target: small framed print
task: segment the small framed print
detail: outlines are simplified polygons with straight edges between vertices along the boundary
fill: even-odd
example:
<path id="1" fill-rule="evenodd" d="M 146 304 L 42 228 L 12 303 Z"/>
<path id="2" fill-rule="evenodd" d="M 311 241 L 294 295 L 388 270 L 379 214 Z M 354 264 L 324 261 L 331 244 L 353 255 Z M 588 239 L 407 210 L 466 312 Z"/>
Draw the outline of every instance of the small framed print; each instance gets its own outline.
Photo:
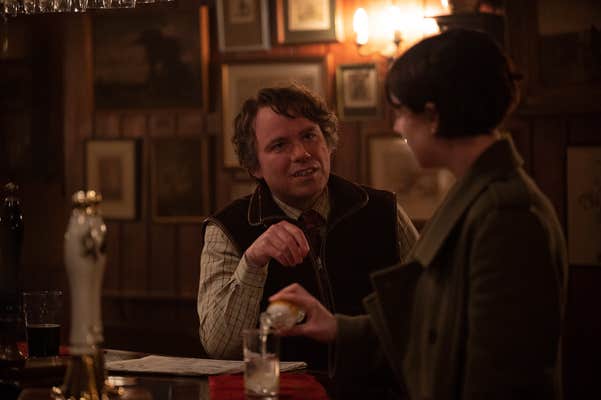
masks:
<path id="1" fill-rule="evenodd" d="M 139 141 L 134 139 L 122 140 L 114 140 L 88 140 L 85 144 L 85 165 L 86 187 L 100 192 L 103 198 L 101 208 L 103 217 L 109 219 L 132 220 L 137 218 L 138 211 L 139 167 L 138 161 Z"/>
<path id="2" fill-rule="evenodd" d="M 601 146 L 570 146 L 567 150 L 567 225 L 569 263 L 575 265 L 586 265 L 601 266 Z"/>
<path id="3" fill-rule="evenodd" d="M 325 58 L 315 58 L 295 60 L 281 60 L 262 62 L 231 63 L 222 65 L 222 114 L 223 120 L 221 141 L 223 152 L 223 163 L 225 168 L 239 168 L 238 160 L 231 140 L 233 136 L 233 121 L 240 110 L 245 100 L 255 96 L 260 89 L 273 86 L 286 86 L 294 83 L 304 86 L 314 93 L 323 97 L 326 101 L 327 62 Z"/>
<path id="4" fill-rule="evenodd" d="M 151 192 L 152 216 L 154 221 L 171 223 L 184 222 L 202 222 L 207 208 L 207 188 L 206 175 L 202 172 L 206 170 L 206 155 L 203 149 L 201 138 L 156 138 L 151 141 Z"/>
<path id="5" fill-rule="evenodd" d="M 233 201 L 237 199 L 253 193 L 256 189 L 258 184 L 256 180 L 252 179 L 253 180 L 248 180 L 234 181 L 231 183 L 230 190 L 230 201 Z"/>
<path id="6" fill-rule="evenodd" d="M 378 77 L 376 65 L 368 63 L 366 64 L 354 64 L 338 65 L 336 76 L 337 84 L 337 105 L 339 117 L 344 120 L 354 120 L 376 118 L 380 117 L 380 94 Z"/>
<path id="7" fill-rule="evenodd" d="M 276 4 L 277 20 L 277 34 L 278 42 L 284 44 L 312 43 L 313 42 L 333 42 L 337 40 L 336 21 L 336 0 L 277 0 Z"/>
<path id="8" fill-rule="evenodd" d="M 216 2 L 217 10 L 218 36 L 219 46 L 220 52 L 235 51 L 266 50 L 270 48 L 269 37 L 268 12 L 268 0 L 222 0 Z"/>
<path id="9" fill-rule="evenodd" d="M 421 168 L 405 140 L 397 135 L 389 134 L 367 136 L 367 154 L 368 178 L 370 185 L 376 188 L 388 190 L 396 193 L 398 202 L 413 221 L 422 222 L 427 221 L 442 202 L 448 191 L 455 181 L 454 177 L 451 172 L 445 169 L 427 169 Z"/>

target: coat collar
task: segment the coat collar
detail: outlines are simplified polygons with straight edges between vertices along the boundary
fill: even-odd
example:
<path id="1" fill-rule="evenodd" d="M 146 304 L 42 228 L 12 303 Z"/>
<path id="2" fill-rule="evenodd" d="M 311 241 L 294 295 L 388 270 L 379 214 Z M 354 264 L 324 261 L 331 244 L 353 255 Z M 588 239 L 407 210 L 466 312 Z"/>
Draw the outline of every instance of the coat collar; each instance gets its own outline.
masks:
<path id="1" fill-rule="evenodd" d="M 483 152 L 463 178 L 452 187 L 445 199 L 426 226 L 423 233 L 408 258 L 416 261 L 425 267 L 429 266 L 452 230 L 478 196 L 491 182 L 513 170 L 520 168 L 523 161 L 515 149 L 512 139 L 508 136 L 500 139 Z"/>
<path id="2" fill-rule="evenodd" d="M 330 199 L 330 214 L 328 218 L 328 226 L 332 226 L 347 216 L 352 214 L 365 206 L 369 199 L 367 192 L 360 186 L 335 175 L 331 174 L 328 181 L 328 188 Z M 262 181 L 257 187 L 251 197 L 247 213 L 248 221 L 251 226 L 270 225 L 284 219 L 291 220 L 276 203 L 266 183 Z"/>

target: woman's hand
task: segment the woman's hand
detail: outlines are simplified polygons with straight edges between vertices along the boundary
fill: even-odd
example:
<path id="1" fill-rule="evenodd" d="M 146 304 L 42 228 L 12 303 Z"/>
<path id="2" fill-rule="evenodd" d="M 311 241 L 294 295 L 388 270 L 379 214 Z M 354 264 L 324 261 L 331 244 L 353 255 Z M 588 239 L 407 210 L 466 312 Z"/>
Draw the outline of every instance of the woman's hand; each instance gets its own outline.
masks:
<path id="1" fill-rule="evenodd" d="M 328 343 L 333 342 L 337 334 L 337 322 L 335 317 L 315 298 L 308 293 L 303 287 L 296 283 L 286 287 L 269 298 L 270 301 L 281 300 L 287 301 L 295 305 L 306 312 L 306 319 L 304 323 L 295 326 L 287 330 L 281 330 L 279 333 L 286 336 L 305 336 L 320 342 Z"/>

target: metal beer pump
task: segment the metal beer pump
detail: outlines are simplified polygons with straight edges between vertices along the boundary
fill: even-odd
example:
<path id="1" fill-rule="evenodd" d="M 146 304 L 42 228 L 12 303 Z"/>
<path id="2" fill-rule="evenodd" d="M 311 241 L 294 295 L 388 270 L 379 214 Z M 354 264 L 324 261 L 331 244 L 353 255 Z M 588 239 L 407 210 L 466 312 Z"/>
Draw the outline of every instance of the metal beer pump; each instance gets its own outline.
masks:
<path id="1" fill-rule="evenodd" d="M 101 197 L 100 193 L 91 190 L 87 192 L 79 191 L 72 196 L 72 211 L 65 237 L 64 248 L 65 260 L 71 295 L 71 314 L 70 351 L 72 358 L 69 362 L 62 387 L 53 389 L 53 398 L 68 400 L 74 399 L 99 400 L 106 399 L 104 359 L 101 347 L 103 339 L 100 303 L 102 282 L 106 261 L 105 243 L 106 227 L 99 212 Z"/>

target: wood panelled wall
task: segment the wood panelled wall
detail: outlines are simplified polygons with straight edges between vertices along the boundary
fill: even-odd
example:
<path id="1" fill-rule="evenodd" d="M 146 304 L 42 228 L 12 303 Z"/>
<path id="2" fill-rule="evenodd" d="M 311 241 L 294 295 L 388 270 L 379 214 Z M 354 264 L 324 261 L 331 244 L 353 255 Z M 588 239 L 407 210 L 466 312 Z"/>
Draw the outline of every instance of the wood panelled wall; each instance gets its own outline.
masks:
<path id="1" fill-rule="evenodd" d="M 520 107 L 507 124 L 514 136 L 525 161 L 526 168 L 554 204 L 568 241 L 574 239 L 567 236 L 567 179 L 566 172 L 567 150 L 569 146 L 601 146 L 601 84 L 597 70 L 597 79 L 592 82 L 573 84 L 545 85 L 542 79 L 541 43 L 537 17 L 537 4 L 544 4 L 540 1 L 506 0 L 507 17 L 506 34 L 510 54 L 518 69 L 524 76 L 522 84 L 522 101 Z M 594 398 L 601 396 L 601 390 L 597 384 L 598 378 L 596 372 L 601 362 L 601 320 L 596 316 L 598 307 L 601 302 L 601 270 L 598 266 L 570 265 L 567 282 L 567 299 L 562 347 L 562 360 L 564 383 L 564 399 Z M 566 15 L 553 15 L 554 21 L 560 22 Z M 571 63 L 572 59 L 563 59 L 563 63 Z M 582 171 L 583 175 L 592 171 Z"/>
<path id="2" fill-rule="evenodd" d="M 91 15 L 55 16 L 30 20 L 42 22 L 36 30 L 38 37 L 48 36 L 50 50 L 45 53 L 45 75 L 57 80 L 47 92 L 46 109 L 53 115 L 47 127 L 37 129 L 35 134 L 61 137 L 62 143 L 46 151 L 61 154 L 64 173 L 51 179 L 25 179 L 22 192 L 26 223 L 24 269 L 26 288 L 67 287 L 62 260 L 62 238 L 68 215 L 70 194 L 83 187 L 84 143 L 88 138 L 139 138 L 142 143 L 141 203 L 140 218 L 131 222 L 107 221 L 109 259 L 105 277 L 103 304 L 107 346 L 178 355 L 199 355 L 203 353 L 198 340 L 195 301 L 197 287 L 200 232 L 199 224 L 162 224 L 153 222 L 150 209 L 149 143 L 152 138 L 168 136 L 193 136 L 202 138 L 211 155 L 212 209 L 220 208 L 230 200 L 230 183 L 245 176 L 244 172 L 221 169 L 220 64 L 228 61 L 285 59 L 321 56 L 328 60 L 328 103 L 335 105 L 335 67 L 343 63 L 376 62 L 382 78 L 388 62 L 377 56 L 359 57 L 352 43 L 352 13 L 361 1 L 342 0 L 345 42 L 332 44 L 276 45 L 269 51 L 220 54 L 217 50 L 214 3 L 209 1 L 210 54 L 209 105 L 201 109 L 124 110 L 95 110 L 93 102 L 93 52 L 91 34 L 93 20 Z M 524 75 L 522 105 L 506 124 L 524 158 L 526 167 L 556 207 L 560 220 L 566 225 L 566 148 L 571 145 L 601 145 L 600 83 L 551 90 L 540 85 L 539 44 L 536 22 L 536 1 L 507 0 L 507 46 L 517 66 Z M 581 393 L 592 388 L 593 374 L 601 363 L 601 321 L 598 317 L 598 306 L 601 302 L 601 268 L 571 265 L 569 276 L 569 296 L 566 317 L 564 356 L 567 398 L 579 398 Z M 390 131 L 392 115 L 387 107 L 382 120 L 363 122 L 341 122 L 340 127 L 341 142 L 333 162 L 334 172 L 353 180 L 367 184 L 364 145 L 365 136 Z M 198 7 L 199 1 L 182 2 L 179 7 Z"/>
<path id="3" fill-rule="evenodd" d="M 566 233 L 567 215 L 566 169 L 566 151 L 568 146 L 576 145 L 601 146 L 601 117 L 600 113 L 574 113 L 564 114 L 530 113 L 518 112 L 507 124 L 524 159 L 526 168 L 553 203 Z M 589 398 L 590 393 L 600 393 L 596 383 L 597 379 L 596 372 L 601 361 L 601 320 L 597 317 L 601 296 L 599 289 L 601 285 L 601 271 L 598 266 L 570 265 L 567 286 L 567 302 L 565 312 L 564 336 L 562 346 L 565 399 Z"/>
<path id="4" fill-rule="evenodd" d="M 210 47 L 209 104 L 199 109 L 103 110 L 94 107 L 92 74 L 93 66 L 92 30 L 93 18 L 89 16 L 76 16 L 65 26 L 64 37 L 65 144 L 66 194 L 71 193 L 84 185 L 83 169 L 75 166 L 84 166 L 83 147 L 86 139 L 123 138 L 141 139 L 142 176 L 139 191 L 141 198 L 140 218 L 134 222 L 107 221 L 109 259 L 104 283 L 103 312 L 107 346 L 180 355 L 202 355 L 197 332 L 198 323 L 195 301 L 199 274 L 200 224 L 158 223 L 153 221 L 150 208 L 151 195 L 150 170 L 150 141 L 156 137 L 194 136 L 203 138 L 206 149 L 210 147 L 214 162 L 211 171 L 215 184 L 211 190 L 212 211 L 222 207 L 230 201 L 231 182 L 247 178 L 247 172 L 222 168 L 221 135 L 221 63 L 262 60 L 296 60 L 319 57 L 325 58 L 327 66 L 327 102 L 335 108 L 335 68 L 340 63 L 377 62 L 381 77 L 386 73 L 387 61 L 376 55 L 367 58 L 358 56 L 352 42 L 300 45 L 278 45 L 272 40 L 272 50 L 220 54 L 217 49 L 215 4 L 209 3 Z M 364 181 L 365 167 L 359 160 L 364 158 L 362 146 L 365 135 L 390 131 L 390 118 L 366 122 L 340 122 L 341 143 L 334 160 L 333 171 L 352 180 Z M 352 14 L 358 1 L 341 2 L 346 36 L 351 38 Z M 197 9 L 200 2 L 189 1 L 179 4 L 179 8 Z"/>

